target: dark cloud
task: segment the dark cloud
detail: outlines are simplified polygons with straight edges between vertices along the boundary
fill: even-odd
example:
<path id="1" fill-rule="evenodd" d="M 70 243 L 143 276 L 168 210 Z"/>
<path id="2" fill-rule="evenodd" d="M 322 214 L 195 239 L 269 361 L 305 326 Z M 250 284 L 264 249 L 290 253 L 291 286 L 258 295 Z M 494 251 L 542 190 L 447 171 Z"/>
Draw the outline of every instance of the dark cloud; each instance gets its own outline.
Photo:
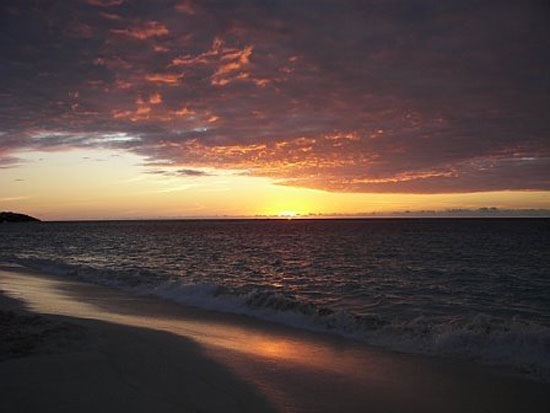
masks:
<path id="1" fill-rule="evenodd" d="M 87 0 L 87 4 L 103 7 L 112 7 L 121 5 L 124 1 L 125 0 Z"/>
<path id="2" fill-rule="evenodd" d="M 9 156 L 0 156 L 0 169 L 4 169 L 9 168 L 16 166 L 20 164 L 20 160 L 18 158 Z"/>
<path id="3" fill-rule="evenodd" d="M 179 176 L 190 176 L 194 177 L 201 176 L 209 176 L 213 175 L 209 173 L 204 171 L 189 169 L 180 169 L 173 172 Z"/>
<path id="4" fill-rule="evenodd" d="M 197 172 L 196 168 L 238 169 L 252 175 L 274 177 L 284 184 L 338 191 L 439 193 L 499 190 L 546 190 L 550 188 L 550 122 L 547 114 L 550 107 L 550 9 L 544 1 L 523 1 L 299 0 L 295 1 L 211 0 L 56 1 L 9 0 L 2 2 L 0 88 L 0 167 L 17 166 L 17 150 L 63 150 L 79 147 L 123 149 L 147 157 L 149 165 Z"/>
<path id="5" fill-rule="evenodd" d="M 194 177 L 213 176 L 213 174 L 205 171 L 192 169 L 179 169 L 175 170 L 152 170 L 147 172 L 151 174 L 170 176 L 189 177 Z"/>

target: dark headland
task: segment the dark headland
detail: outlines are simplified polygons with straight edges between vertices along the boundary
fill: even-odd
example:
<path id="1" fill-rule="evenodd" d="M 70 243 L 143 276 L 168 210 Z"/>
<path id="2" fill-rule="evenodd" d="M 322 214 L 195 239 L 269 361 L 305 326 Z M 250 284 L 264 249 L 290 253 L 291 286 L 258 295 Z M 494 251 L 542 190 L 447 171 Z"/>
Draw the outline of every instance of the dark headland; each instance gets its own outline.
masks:
<path id="1" fill-rule="evenodd" d="M 23 214 L 11 212 L 0 212 L 0 223 L 11 222 L 39 222 L 40 220 L 31 216 Z"/>

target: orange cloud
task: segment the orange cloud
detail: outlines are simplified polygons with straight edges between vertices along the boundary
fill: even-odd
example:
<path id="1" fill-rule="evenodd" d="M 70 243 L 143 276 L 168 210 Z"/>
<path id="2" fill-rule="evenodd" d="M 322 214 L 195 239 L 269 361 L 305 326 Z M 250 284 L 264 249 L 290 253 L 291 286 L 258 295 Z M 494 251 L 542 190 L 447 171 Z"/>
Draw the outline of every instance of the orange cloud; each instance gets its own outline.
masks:
<path id="1" fill-rule="evenodd" d="M 448 178 L 457 177 L 457 171 L 427 171 L 425 172 L 411 172 L 401 173 L 385 178 L 357 178 L 351 179 L 346 182 L 349 184 L 380 184 L 397 183 L 413 181 L 426 179 L 433 178 L 438 178 L 443 177 Z"/>
<path id="2" fill-rule="evenodd" d="M 333 151 L 325 151 L 327 141 L 323 135 L 319 137 L 301 137 L 290 139 L 282 139 L 274 142 L 262 143 L 211 145 L 206 144 L 197 139 L 193 139 L 183 143 L 168 141 L 161 143 L 160 151 L 170 159 L 179 159 L 179 162 L 168 162 L 172 166 L 212 167 L 222 169 L 246 170 L 250 174 L 256 176 L 265 176 L 279 178 L 281 183 L 290 184 L 291 180 L 299 180 L 299 185 L 311 187 L 315 185 L 315 180 L 324 175 L 329 177 L 343 170 L 360 166 L 364 171 L 367 167 L 369 160 L 354 152 L 344 154 Z M 335 181 L 343 182 L 352 178 L 353 174 L 349 177 L 339 175 Z M 403 175 L 400 179 L 408 179 Z"/>
<path id="3" fill-rule="evenodd" d="M 343 145 L 352 141 L 356 141 L 360 140 L 360 138 L 356 132 L 352 132 L 348 133 L 336 133 L 323 136 L 325 140 L 330 141 L 332 142 L 332 146 L 334 147 L 338 147 L 343 146 Z"/>
<path id="4" fill-rule="evenodd" d="M 152 104 L 158 104 L 162 103 L 162 97 L 160 93 L 154 93 L 150 96 L 149 101 Z"/>
<path id="5" fill-rule="evenodd" d="M 145 78 L 148 82 L 172 85 L 174 86 L 180 84 L 183 74 L 156 73 L 146 74 Z"/>
<path id="6" fill-rule="evenodd" d="M 170 49 L 167 47 L 158 45 L 154 45 L 153 48 L 154 51 L 159 53 L 168 52 Z"/>
<path id="7" fill-rule="evenodd" d="M 183 117 L 192 114 L 196 113 L 195 112 L 189 109 L 188 106 L 185 106 L 180 109 L 175 111 L 170 112 L 174 115 L 178 117 Z"/>
<path id="8" fill-rule="evenodd" d="M 209 61 L 206 54 L 202 54 L 198 56 L 196 56 L 186 55 L 175 58 L 172 60 L 172 64 L 176 66 L 193 66 L 197 64 L 205 64 L 209 63 Z"/>
<path id="9" fill-rule="evenodd" d="M 223 86 L 237 80 L 244 80 L 249 78 L 250 74 L 246 72 L 242 72 L 234 76 L 224 77 L 219 77 L 213 76 L 211 82 L 212 85 Z"/>
<path id="10" fill-rule="evenodd" d="M 220 58 L 220 64 L 211 78 L 211 85 L 223 86 L 237 80 L 247 80 L 254 82 L 257 86 L 264 87 L 269 83 L 269 79 L 258 79 L 250 76 L 250 73 L 246 71 L 240 71 L 244 68 L 249 65 L 251 56 L 253 51 L 253 47 L 249 45 L 243 49 L 229 48 L 223 49 Z"/>
<path id="11" fill-rule="evenodd" d="M 271 80 L 264 78 L 254 78 L 252 79 L 251 79 L 256 85 L 260 87 L 264 87 L 268 85 L 271 81 Z"/>
<path id="12" fill-rule="evenodd" d="M 118 35 L 122 35 L 132 37 L 140 40 L 144 40 L 153 37 L 158 37 L 168 35 L 169 31 L 166 26 L 156 21 L 151 21 L 146 23 L 129 28 L 119 29 L 111 29 L 111 32 Z"/>
<path id="13" fill-rule="evenodd" d="M 140 96 L 137 97 L 135 101 L 136 106 L 135 110 L 121 109 L 116 109 L 111 112 L 112 117 L 116 119 L 126 119 L 132 122 L 141 122 L 145 121 L 150 122 L 166 122 L 173 121 L 180 118 L 195 114 L 194 110 L 190 109 L 188 105 L 183 106 L 179 109 L 173 110 L 167 110 L 161 106 L 157 106 L 162 102 L 162 96 L 158 93 L 152 93 L 146 101 Z"/>
<path id="14" fill-rule="evenodd" d="M 151 112 L 151 107 L 142 105 L 140 105 L 135 112 L 137 116 L 148 116 Z"/>
<path id="15" fill-rule="evenodd" d="M 112 111 L 112 116 L 117 119 L 120 118 L 125 118 L 129 117 L 134 113 L 133 111 L 125 110 L 118 110 L 116 109 Z"/>
<path id="16" fill-rule="evenodd" d="M 175 58 L 173 59 L 172 64 L 178 66 L 192 66 L 198 64 L 204 64 L 213 63 L 212 58 L 219 55 L 223 44 L 222 40 L 217 37 L 214 40 L 210 49 L 196 56 L 189 55 L 189 54 Z"/>
<path id="17" fill-rule="evenodd" d="M 247 46 L 242 50 L 232 51 L 223 55 L 221 58 L 222 61 L 232 60 L 230 62 L 224 63 L 219 67 L 214 76 L 220 76 L 230 72 L 238 70 L 249 63 L 249 59 L 252 54 L 253 49 L 252 46 Z"/>
<path id="18" fill-rule="evenodd" d="M 191 15 L 195 14 L 195 9 L 193 4 L 191 0 L 184 0 L 183 2 L 176 5 L 175 8 L 177 11 Z"/>
<path id="19" fill-rule="evenodd" d="M 152 112 L 152 109 L 139 95 L 136 100 L 136 111 L 126 110 L 113 110 L 112 113 L 113 118 L 118 119 L 128 119 L 134 122 L 144 120 L 148 120 Z"/>
<path id="20" fill-rule="evenodd" d="M 211 77 L 211 84 L 217 86 L 223 86 L 237 80 L 248 80 L 260 87 L 264 87 L 271 82 L 269 79 L 252 77 L 250 73 L 243 70 L 250 64 L 250 57 L 253 52 L 253 46 L 249 45 L 241 49 L 233 47 L 224 47 L 224 43 L 220 38 L 216 37 L 213 42 L 211 48 L 205 52 L 195 55 L 186 54 L 175 58 L 171 61 L 173 66 L 182 66 L 191 67 L 199 65 L 207 65 L 214 68 L 214 72 Z"/>

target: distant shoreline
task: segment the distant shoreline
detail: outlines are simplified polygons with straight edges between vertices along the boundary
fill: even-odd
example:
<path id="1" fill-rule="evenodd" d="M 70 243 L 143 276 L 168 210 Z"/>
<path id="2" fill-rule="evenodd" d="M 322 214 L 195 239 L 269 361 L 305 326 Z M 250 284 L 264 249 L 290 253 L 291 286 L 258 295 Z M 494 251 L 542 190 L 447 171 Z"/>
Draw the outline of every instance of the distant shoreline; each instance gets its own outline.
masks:
<path id="1" fill-rule="evenodd" d="M 174 217 L 160 218 L 120 218 L 88 219 L 47 220 L 39 221 L 43 223 L 70 223 L 93 222 L 152 222 L 175 221 L 353 221 L 386 220 L 421 220 L 425 219 L 430 220 L 481 220 L 486 219 L 490 220 L 507 219 L 550 219 L 550 215 L 542 216 L 533 215 L 517 216 L 512 215 L 508 216 L 504 215 L 500 216 L 401 216 L 384 216 L 331 216 L 323 217 L 317 216 L 313 217 L 305 216 L 299 216 L 290 218 L 282 217 L 186 217 L 178 218 Z"/>
<path id="2" fill-rule="evenodd" d="M 40 222 L 40 220 L 34 217 L 25 214 L 12 212 L 13 211 L 2 211 L 0 214 L 0 224 L 5 223 L 11 223 L 34 222 Z"/>

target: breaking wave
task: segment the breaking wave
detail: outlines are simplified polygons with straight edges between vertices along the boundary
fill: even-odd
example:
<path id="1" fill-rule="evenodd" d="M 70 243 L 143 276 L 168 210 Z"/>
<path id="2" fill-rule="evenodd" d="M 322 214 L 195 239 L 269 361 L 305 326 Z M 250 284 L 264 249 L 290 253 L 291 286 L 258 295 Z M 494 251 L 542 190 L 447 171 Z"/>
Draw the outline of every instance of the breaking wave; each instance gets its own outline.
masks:
<path id="1" fill-rule="evenodd" d="M 309 330 L 328 332 L 363 341 L 369 344 L 404 352 L 440 355 L 478 361 L 511 368 L 517 372 L 542 381 L 550 381 L 550 327 L 520 319 L 505 319 L 478 313 L 470 317 L 446 316 L 422 316 L 406 320 L 352 314 L 348 311 L 316 306 L 288 293 L 257 289 L 242 289 L 209 283 L 186 283 L 179 279 L 163 277 L 135 269 L 131 271 L 112 271 L 52 260 L 32 258 L 6 259 L 28 267 L 59 275 L 69 276 L 95 283 L 124 289 L 140 295 L 154 296 L 181 304 L 212 310 L 246 315 Z"/>

